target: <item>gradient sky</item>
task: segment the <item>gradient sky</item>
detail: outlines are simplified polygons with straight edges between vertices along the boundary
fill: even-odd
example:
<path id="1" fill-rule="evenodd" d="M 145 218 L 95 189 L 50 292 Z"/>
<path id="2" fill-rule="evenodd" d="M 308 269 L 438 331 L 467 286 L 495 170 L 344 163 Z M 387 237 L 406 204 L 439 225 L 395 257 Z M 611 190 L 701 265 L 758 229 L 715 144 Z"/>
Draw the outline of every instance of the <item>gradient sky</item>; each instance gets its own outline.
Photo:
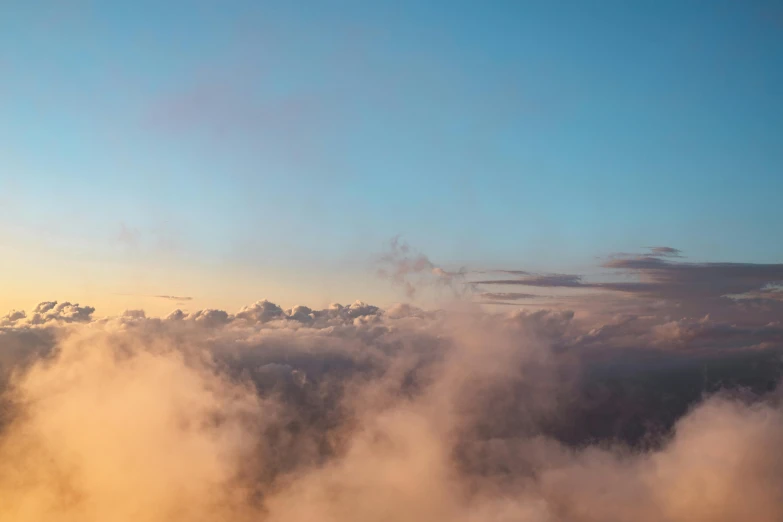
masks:
<path id="1" fill-rule="evenodd" d="M 0 3 L 0 309 L 26 308 L 43 299 L 82 301 L 104 314 L 135 306 L 162 313 L 176 303 L 149 295 L 193 296 L 193 305 L 230 308 L 267 297 L 285 306 L 360 299 L 382 303 L 403 297 L 372 275 L 371 259 L 397 233 L 442 266 L 499 267 L 571 271 L 594 263 L 595 257 L 660 244 L 682 249 L 691 260 L 781 262 L 783 212 L 783 4 L 779 2 L 658 1 L 544 2 L 291 2 L 101 1 L 51 2 L 14 0 Z"/>

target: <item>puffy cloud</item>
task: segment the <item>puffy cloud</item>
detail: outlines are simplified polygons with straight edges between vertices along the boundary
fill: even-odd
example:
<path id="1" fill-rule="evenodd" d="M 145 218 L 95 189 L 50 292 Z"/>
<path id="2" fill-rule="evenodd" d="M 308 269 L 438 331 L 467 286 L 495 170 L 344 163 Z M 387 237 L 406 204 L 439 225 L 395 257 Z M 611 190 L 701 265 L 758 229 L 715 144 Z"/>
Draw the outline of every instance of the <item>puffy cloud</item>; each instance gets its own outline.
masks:
<path id="1" fill-rule="evenodd" d="M 205 326 L 214 327 L 224 325 L 231 321 L 231 318 L 228 313 L 222 310 L 214 309 L 206 309 L 197 311 L 189 315 L 187 318 Z"/>
<path id="2" fill-rule="evenodd" d="M 393 305 L 386 311 L 386 315 L 391 318 L 417 317 L 421 317 L 425 315 L 425 312 L 421 309 L 407 303 L 398 303 Z"/>
<path id="3" fill-rule="evenodd" d="M 47 301 L 38 304 L 33 310 L 27 321 L 32 324 L 43 324 L 51 321 L 68 322 L 86 322 L 90 321 L 96 308 L 89 306 L 82 306 L 68 302 Z M 17 317 L 17 321 L 25 317 L 26 316 Z"/>
<path id="4" fill-rule="evenodd" d="M 314 319 L 313 312 L 308 306 L 298 305 L 287 311 L 286 312 L 286 316 L 291 319 L 302 322 L 309 322 Z"/>
<path id="5" fill-rule="evenodd" d="M 4 316 L 0 318 L 0 326 L 10 326 L 14 324 L 18 321 L 24 320 L 26 317 L 26 311 L 21 311 L 13 310 Z"/>
<path id="6" fill-rule="evenodd" d="M 133 310 L 111 319 L 29 321 L 20 311 L 7 315 L 0 329 L 0 383 L 6 390 L 0 408 L 0 519 L 55 522 L 78 520 L 212 521 L 401 520 L 480 522 L 508 520 L 565 522 L 660 521 L 780 520 L 783 467 L 777 449 L 783 441 L 783 412 L 775 386 L 780 378 L 783 337 L 779 321 L 755 325 L 738 316 L 734 322 L 711 316 L 672 317 L 671 308 L 650 306 L 641 313 L 591 314 L 562 309 L 492 313 L 468 306 L 430 312 L 405 303 L 382 309 L 362 302 L 319 309 L 300 306 L 287 310 L 265 300 L 231 313 L 211 308 L 188 314 L 178 310 L 162 320 Z M 44 303 L 30 315 L 72 317 L 79 305 Z"/>
<path id="7" fill-rule="evenodd" d="M 238 319 L 242 319 L 254 322 L 258 322 L 262 323 L 281 318 L 283 315 L 283 309 L 277 305 L 266 300 L 262 301 L 258 301 L 252 305 L 244 307 L 238 312 L 236 316 Z"/>
<path id="8" fill-rule="evenodd" d="M 176 309 L 166 316 L 166 320 L 171 321 L 176 321 L 185 319 L 188 315 L 180 309 Z"/>
<path id="9" fill-rule="evenodd" d="M 33 313 L 36 314 L 43 314 L 48 312 L 53 309 L 57 305 L 57 301 L 46 301 L 40 303 L 34 308 Z"/>

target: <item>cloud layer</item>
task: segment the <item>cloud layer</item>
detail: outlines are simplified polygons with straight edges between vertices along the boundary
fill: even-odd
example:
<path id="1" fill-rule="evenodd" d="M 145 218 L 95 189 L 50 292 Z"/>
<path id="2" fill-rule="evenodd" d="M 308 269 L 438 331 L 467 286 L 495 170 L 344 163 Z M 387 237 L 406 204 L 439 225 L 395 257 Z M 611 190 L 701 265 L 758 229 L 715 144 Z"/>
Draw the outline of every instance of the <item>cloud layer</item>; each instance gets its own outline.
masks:
<path id="1" fill-rule="evenodd" d="M 521 276 L 513 279 L 488 279 L 472 282 L 476 285 L 515 285 L 554 288 L 562 287 L 621 292 L 649 298 L 661 298 L 693 301 L 699 299 L 714 299 L 755 293 L 761 296 L 765 291 L 768 298 L 775 298 L 774 292 L 783 282 L 783 264 L 725 263 L 706 262 L 698 263 L 687 262 L 671 259 L 681 257 L 681 251 L 670 247 L 652 247 L 649 253 L 640 255 L 626 254 L 616 254 L 600 266 L 610 272 L 632 277 L 634 281 L 588 282 L 582 276 L 574 274 L 533 274 L 523 271 L 498 271 L 507 274 L 515 274 Z"/>
<path id="2" fill-rule="evenodd" d="M 598 299 L 588 308 L 490 313 L 470 304 L 431 312 L 406 303 L 383 309 L 360 302 L 317 310 L 302 305 L 287 309 L 264 300 L 231 312 L 209 309 L 154 318 L 137 309 L 117 317 L 93 318 L 94 308 L 67 303 L 43 302 L 32 313 L 11 312 L 0 321 L 0 463 L 0 519 L 22 521 L 354 521 L 375 520 L 452 521 L 549 521 L 568 522 L 781 520 L 783 416 L 776 384 L 780 381 L 783 326 L 773 320 L 760 325 L 738 313 L 733 321 L 684 313 L 677 303 L 649 304 L 646 313 L 613 313 Z M 743 269 L 719 269 L 721 274 L 749 281 Z M 500 293 L 486 299 L 525 299 L 529 296 Z"/>

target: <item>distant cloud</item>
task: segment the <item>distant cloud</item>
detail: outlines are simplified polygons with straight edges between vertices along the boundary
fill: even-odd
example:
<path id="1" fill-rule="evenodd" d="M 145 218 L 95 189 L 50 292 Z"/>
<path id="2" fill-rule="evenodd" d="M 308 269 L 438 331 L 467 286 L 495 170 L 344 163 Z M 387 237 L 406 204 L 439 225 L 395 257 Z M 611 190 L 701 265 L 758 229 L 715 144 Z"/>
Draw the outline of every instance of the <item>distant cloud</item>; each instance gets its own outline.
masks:
<path id="1" fill-rule="evenodd" d="M 649 255 L 665 257 L 681 257 L 682 252 L 678 249 L 670 247 L 662 246 L 656 247 L 648 247 L 651 251 Z"/>
<path id="2" fill-rule="evenodd" d="M 389 243 L 387 251 L 379 256 L 377 260 L 377 275 L 384 279 L 389 279 L 393 284 L 403 287 L 408 298 L 413 298 L 421 287 L 446 287 L 459 294 L 470 288 L 455 283 L 464 279 L 465 271 L 452 272 L 435 265 L 426 255 L 413 251 L 409 245 L 396 235 Z"/>
<path id="3" fill-rule="evenodd" d="M 528 271 L 522 270 L 504 270 L 500 269 L 498 270 L 476 271 L 473 273 L 483 273 L 481 274 L 490 273 L 506 274 L 515 275 L 532 275 L 532 273 Z"/>
<path id="4" fill-rule="evenodd" d="M 478 295 L 479 299 L 480 298 L 491 300 L 519 300 L 540 298 L 541 296 L 534 294 L 514 292 L 484 292 Z"/>
<path id="5" fill-rule="evenodd" d="M 161 295 L 155 295 L 152 297 L 169 300 L 176 301 L 189 301 L 193 299 L 193 297 L 187 296 L 183 296 Z"/>
<path id="6" fill-rule="evenodd" d="M 660 256 L 679 257 L 679 251 L 665 247 L 655 247 L 659 252 L 649 255 L 615 257 L 604 263 L 600 267 L 636 276 L 636 281 L 591 282 L 576 274 L 554 274 L 532 275 L 511 279 L 486 280 L 472 281 L 474 285 L 513 285 L 556 288 L 563 287 L 602 290 L 634 294 L 641 297 L 683 299 L 687 300 L 711 298 L 715 299 L 727 296 L 752 293 L 756 297 L 762 297 L 766 294 L 772 299 L 777 293 L 774 286 L 783 282 L 783 264 L 723 263 L 691 263 L 667 260 Z"/>
<path id="7" fill-rule="evenodd" d="M 142 297 L 154 298 L 167 300 L 172 301 L 183 302 L 190 301 L 194 299 L 194 297 L 188 296 L 183 296 L 167 295 L 163 294 L 159 295 L 151 294 L 120 293 L 116 293 L 115 295 L 133 296 Z"/>
<path id="8" fill-rule="evenodd" d="M 568 274 L 550 274 L 546 275 L 532 275 L 516 279 L 482 280 L 472 282 L 477 285 L 520 285 L 538 287 L 581 287 L 585 286 L 580 276 Z"/>
<path id="9" fill-rule="evenodd" d="M 69 302 L 46 301 L 37 305 L 30 316 L 22 319 L 34 325 L 45 324 L 52 321 L 57 322 L 88 322 L 92 320 L 92 315 L 96 308 L 89 306 L 81 306 L 77 303 L 73 304 Z"/>
<path id="10" fill-rule="evenodd" d="M 640 278 L 641 283 L 608 283 L 601 285 L 591 285 L 612 290 L 625 291 L 655 297 L 698 298 L 716 298 L 729 295 L 757 291 L 783 280 L 783 264 L 723 263 L 693 263 L 675 262 L 648 256 L 642 256 L 634 258 L 609 260 L 602 267 L 636 273 Z"/>

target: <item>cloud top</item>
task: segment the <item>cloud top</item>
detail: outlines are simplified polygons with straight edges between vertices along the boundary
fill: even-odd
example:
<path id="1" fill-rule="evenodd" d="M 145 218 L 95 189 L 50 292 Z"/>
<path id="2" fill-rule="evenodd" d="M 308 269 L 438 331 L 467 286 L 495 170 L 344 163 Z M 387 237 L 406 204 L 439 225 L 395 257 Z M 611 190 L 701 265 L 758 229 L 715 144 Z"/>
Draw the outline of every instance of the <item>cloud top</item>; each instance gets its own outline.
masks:
<path id="1" fill-rule="evenodd" d="M 0 327 L 0 381 L 4 390 L 0 426 L 0 518 L 21 521 L 121 520 L 171 521 L 424 520 L 491 521 L 730 521 L 746 515 L 763 522 L 780 520 L 783 464 L 776 456 L 783 439 L 783 415 L 776 386 L 780 378 L 783 326 L 774 320 L 760 326 L 738 314 L 732 322 L 709 316 L 671 315 L 678 308 L 665 306 L 656 313 L 592 314 L 564 309 L 494 313 L 474 308 L 428 311 L 406 303 L 384 309 L 361 302 L 315 309 L 302 305 L 287 309 L 262 299 L 235 312 L 208 309 L 156 318 L 134 309 L 116 317 L 94 318 L 92 307 L 43 302 L 29 314 L 17 311 L 6 314 Z"/>

